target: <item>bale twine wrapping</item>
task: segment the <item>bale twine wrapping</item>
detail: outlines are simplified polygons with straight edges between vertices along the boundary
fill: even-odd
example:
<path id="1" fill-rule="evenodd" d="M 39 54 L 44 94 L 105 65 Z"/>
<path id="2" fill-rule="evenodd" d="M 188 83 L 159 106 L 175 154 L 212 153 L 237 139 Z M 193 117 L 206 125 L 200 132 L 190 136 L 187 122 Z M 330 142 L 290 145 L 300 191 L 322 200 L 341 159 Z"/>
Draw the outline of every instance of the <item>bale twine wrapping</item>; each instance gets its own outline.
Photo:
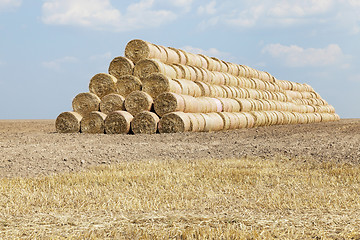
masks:
<path id="1" fill-rule="evenodd" d="M 150 111 L 152 107 L 153 103 L 153 99 L 148 93 L 141 91 L 134 91 L 125 98 L 125 108 L 128 112 L 134 116 L 135 115 L 143 111 Z"/>
<path id="2" fill-rule="evenodd" d="M 83 133 L 87 133 L 96 134 L 105 133 L 105 127 L 104 122 L 107 116 L 107 115 L 101 112 L 95 111 L 93 111 L 82 118 L 81 123 L 81 132 Z"/>
<path id="3" fill-rule="evenodd" d="M 146 59 L 153 58 L 158 59 L 164 62 L 167 60 L 167 55 L 162 53 L 159 48 L 155 45 L 151 43 L 142 40 L 136 39 L 134 39 L 127 43 L 126 47 L 125 48 L 125 56 L 130 59 L 135 63 L 136 63 L 141 60 Z"/>
<path id="4" fill-rule="evenodd" d="M 93 111 L 98 111 L 99 109 L 101 100 L 96 94 L 87 92 L 88 93 L 80 93 L 77 95 L 75 97 L 72 102 L 72 106 L 73 110 L 83 116 Z"/>
<path id="5" fill-rule="evenodd" d="M 124 104 L 125 98 L 118 94 L 112 93 L 105 96 L 101 99 L 100 106 L 100 111 L 106 114 L 108 114 L 114 111 L 123 110 L 125 109 Z"/>
<path id="6" fill-rule="evenodd" d="M 181 86 L 175 81 L 168 77 L 163 74 L 156 73 L 154 73 L 145 78 L 144 78 L 142 82 L 143 84 L 142 90 L 148 93 L 151 97 L 155 98 L 162 93 L 167 92 L 173 92 L 179 94 L 183 93 L 182 92 Z"/>
<path id="7" fill-rule="evenodd" d="M 105 128 L 105 132 L 108 134 L 126 134 L 130 132 L 130 124 L 133 119 L 133 117 L 129 112 L 123 111 L 114 111 L 107 115 L 104 122 Z"/>
<path id="8" fill-rule="evenodd" d="M 111 61 L 111 62 L 108 69 L 108 73 L 118 79 L 122 76 L 127 75 L 131 75 L 133 74 L 134 64 L 131 60 L 125 57 L 120 56 L 115 58 Z"/>
<path id="9" fill-rule="evenodd" d="M 134 134 L 154 134 L 157 132 L 158 124 L 160 120 L 158 116 L 155 113 L 147 111 L 143 111 L 135 115 L 135 116 L 131 123 L 131 128 Z"/>
<path id="10" fill-rule="evenodd" d="M 183 112 L 173 112 L 165 115 L 161 118 L 158 124 L 158 129 L 160 133 L 179 133 L 186 132 L 190 131 L 191 127 L 190 119 L 189 118 L 187 114 Z"/>
<path id="11" fill-rule="evenodd" d="M 173 93 L 169 92 L 167 92 L 161 94 L 154 99 L 154 109 L 157 114 L 161 117 L 166 114 L 172 112 L 177 112 L 177 111 L 181 112 L 185 112 L 185 103 L 184 98 L 180 95 Z"/>
<path id="12" fill-rule="evenodd" d="M 170 77 L 171 78 L 178 78 L 177 73 L 174 68 L 158 60 L 154 59 L 146 59 L 139 61 L 135 66 L 134 71 L 134 75 L 138 77 L 142 80 L 152 73 L 161 73 Z"/>
<path id="13" fill-rule="evenodd" d="M 125 75 L 120 77 L 119 77 L 116 84 L 117 88 L 117 92 L 121 95 L 125 97 L 134 91 L 140 91 L 142 88 L 142 83 L 138 77 L 131 75 Z"/>
<path id="14" fill-rule="evenodd" d="M 59 133 L 75 133 L 80 132 L 80 123 L 82 119 L 82 117 L 79 113 L 75 112 L 63 112 L 57 117 L 55 123 L 56 131 Z"/>
<path id="15" fill-rule="evenodd" d="M 95 94 L 101 98 L 106 95 L 108 94 L 117 92 L 117 86 L 116 88 L 117 78 L 109 74 L 103 73 L 99 73 L 92 77 L 89 84 L 89 91 Z"/>

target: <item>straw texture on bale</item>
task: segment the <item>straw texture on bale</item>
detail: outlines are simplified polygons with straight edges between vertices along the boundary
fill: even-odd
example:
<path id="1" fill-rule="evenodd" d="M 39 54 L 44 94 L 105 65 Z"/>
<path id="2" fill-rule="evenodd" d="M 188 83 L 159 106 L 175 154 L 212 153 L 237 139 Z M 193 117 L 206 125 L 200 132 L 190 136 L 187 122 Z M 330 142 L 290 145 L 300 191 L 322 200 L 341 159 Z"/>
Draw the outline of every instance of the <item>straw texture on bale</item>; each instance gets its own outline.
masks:
<path id="1" fill-rule="evenodd" d="M 63 112 L 57 117 L 55 123 L 56 131 L 59 133 L 75 133 L 80 132 L 80 123 L 82 119 L 82 117 L 79 113 L 75 112 Z"/>
<path id="2" fill-rule="evenodd" d="M 106 118 L 107 115 L 101 112 L 95 111 L 94 111 L 82 118 L 81 123 L 81 132 L 84 133 L 98 134 L 99 133 L 105 133 L 105 127 L 104 122 Z"/>
<path id="3" fill-rule="evenodd" d="M 143 84 L 142 90 L 147 93 L 152 97 L 155 98 L 162 93 L 167 92 L 171 92 L 181 94 L 182 92 L 181 86 L 178 83 L 167 76 L 163 74 L 155 73 L 151 74 L 142 80 Z"/>
<path id="4" fill-rule="evenodd" d="M 117 80 L 117 78 L 109 74 L 103 73 L 99 73 L 92 77 L 89 84 L 89 91 L 95 94 L 101 98 L 106 95 L 108 94 L 117 92 L 116 84 Z"/>
<path id="5" fill-rule="evenodd" d="M 133 74 L 134 64 L 131 60 L 125 57 L 120 56 L 115 58 L 111 61 L 111 62 L 108 69 L 109 74 L 117 78 L 118 79 L 122 76 L 127 75 L 131 75 Z"/>
<path id="6" fill-rule="evenodd" d="M 108 114 L 114 111 L 125 110 L 124 104 L 125 98 L 118 94 L 112 93 L 105 96 L 101 99 L 100 107 L 100 111 L 106 114 Z"/>
<path id="7" fill-rule="evenodd" d="M 142 84 L 141 80 L 137 77 L 132 75 L 126 75 L 119 77 L 116 84 L 117 90 L 117 92 L 121 95 L 125 97 L 134 91 L 140 91 L 142 88 Z"/>
<path id="8" fill-rule="evenodd" d="M 135 40 L 132 40 L 126 45 L 125 50 L 125 56 L 130 59 L 135 63 L 136 63 L 141 60 L 151 58 L 155 58 L 165 62 L 167 58 L 166 54 L 162 54 L 161 50 L 155 45 L 146 41 L 137 39 L 133 39 Z"/>
<path id="9" fill-rule="evenodd" d="M 158 116 L 155 113 L 147 111 L 143 111 L 135 115 L 135 116 L 131 123 L 131 128 L 133 133 L 136 134 L 154 134 L 156 133 L 158 128 L 158 124 L 160 120 Z"/>
<path id="10" fill-rule="evenodd" d="M 73 110 L 83 116 L 93 111 L 98 111 L 100 106 L 101 99 L 95 94 L 87 92 L 88 93 L 80 93 L 76 95 L 72 102 L 72 104 Z"/>
<path id="11" fill-rule="evenodd" d="M 160 133 L 178 133 L 187 132 L 191 130 L 191 126 L 190 119 L 187 114 L 188 113 L 180 112 L 173 112 L 165 115 L 161 118 L 158 124 L 158 129 Z"/>
<path id="12" fill-rule="evenodd" d="M 150 111 L 152 108 L 153 103 L 153 99 L 150 95 L 145 92 L 141 91 L 134 91 L 125 98 L 125 108 L 130 114 L 135 115 L 143 111 Z"/>
<path id="13" fill-rule="evenodd" d="M 157 114 L 161 117 L 167 113 L 181 111 L 179 112 L 184 112 L 185 110 L 185 103 L 184 98 L 180 95 L 174 93 L 168 92 L 161 94 L 156 98 L 154 100 L 154 109 Z"/>
<path id="14" fill-rule="evenodd" d="M 128 112 L 124 111 L 114 111 L 107 115 L 104 122 L 105 128 L 105 132 L 108 134 L 126 134 L 130 132 L 131 122 L 133 120 L 133 116 Z"/>
<path id="15" fill-rule="evenodd" d="M 146 59 L 139 61 L 135 66 L 134 71 L 134 75 L 140 78 L 141 80 L 149 75 L 153 73 L 161 73 L 166 75 L 170 77 L 171 78 L 178 78 L 177 73 L 174 68 L 158 60 L 154 59 Z"/>

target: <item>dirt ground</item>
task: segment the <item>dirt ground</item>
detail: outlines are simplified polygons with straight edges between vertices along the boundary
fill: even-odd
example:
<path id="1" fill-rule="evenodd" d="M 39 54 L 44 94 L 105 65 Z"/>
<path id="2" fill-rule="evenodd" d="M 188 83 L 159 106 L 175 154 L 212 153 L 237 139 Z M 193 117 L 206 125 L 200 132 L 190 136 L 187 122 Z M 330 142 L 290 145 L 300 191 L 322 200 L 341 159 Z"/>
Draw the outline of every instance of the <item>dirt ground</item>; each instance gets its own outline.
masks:
<path id="1" fill-rule="evenodd" d="M 263 127 L 220 132 L 206 133 L 160 134 L 152 135 L 111 135 L 99 134 L 95 135 L 83 134 L 60 134 L 55 131 L 54 120 L 0 120 L 0 177 L 36 176 L 57 173 L 67 171 L 78 171 L 95 165 L 108 164 L 114 164 L 124 161 L 160 159 L 203 159 L 207 158 L 222 159 L 237 158 L 247 156 L 257 156 L 268 158 L 284 155 L 297 161 L 305 161 L 310 158 L 319 161 L 334 161 L 343 163 L 360 164 L 360 119 L 343 119 L 336 122 L 299 125 L 294 125 Z"/>

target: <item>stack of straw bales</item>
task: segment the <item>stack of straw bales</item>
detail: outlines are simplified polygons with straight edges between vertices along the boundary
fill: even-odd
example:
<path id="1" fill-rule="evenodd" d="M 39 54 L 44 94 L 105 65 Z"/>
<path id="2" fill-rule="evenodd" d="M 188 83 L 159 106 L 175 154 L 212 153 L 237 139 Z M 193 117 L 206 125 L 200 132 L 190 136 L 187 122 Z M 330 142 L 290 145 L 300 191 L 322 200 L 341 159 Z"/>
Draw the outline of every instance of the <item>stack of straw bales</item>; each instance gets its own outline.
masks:
<path id="1" fill-rule="evenodd" d="M 335 113 L 335 109 L 330 105 L 309 85 L 277 79 L 267 72 L 257 70 L 245 65 L 239 65 L 203 55 L 190 53 L 182 50 L 153 44 L 142 40 L 131 40 L 125 48 L 125 57 L 115 57 L 109 65 L 108 73 L 100 73 L 91 78 L 89 85 L 89 92 L 77 94 L 72 103 L 73 111 L 61 113 L 56 120 L 56 128 L 58 132 L 65 133 L 81 132 L 86 133 L 108 133 L 112 134 L 143 133 L 149 134 L 158 132 L 163 133 L 216 131 L 282 124 L 299 124 L 332 121 L 338 120 L 339 116 Z"/>

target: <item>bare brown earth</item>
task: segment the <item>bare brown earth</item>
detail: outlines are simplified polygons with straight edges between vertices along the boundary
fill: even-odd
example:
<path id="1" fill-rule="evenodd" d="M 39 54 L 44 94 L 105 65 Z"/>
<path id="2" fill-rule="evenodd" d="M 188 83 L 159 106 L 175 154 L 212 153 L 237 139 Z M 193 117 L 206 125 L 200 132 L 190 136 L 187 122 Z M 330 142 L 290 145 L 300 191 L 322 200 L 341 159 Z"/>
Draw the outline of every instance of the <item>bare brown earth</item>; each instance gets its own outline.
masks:
<path id="1" fill-rule="evenodd" d="M 360 119 L 343 119 L 336 122 L 310 124 L 263 127 L 230 131 L 207 133 L 191 133 L 144 135 L 111 135 L 99 134 L 95 135 L 83 134 L 62 134 L 56 133 L 53 120 L 0 120 L 0 177 L 36 176 L 57 173 L 67 171 L 78 171 L 91 166 L 105 164 L 114 164 L 125 161 L 160 159 L 228 159 L 249 156 L 258 156 L 266 158 L 271 158 L 281 154 L 291 158 L 295 161 L 306 161 L 306 159 L 313 159 L 320 162 L 331 161 L 353 164 L 360 164 Z"/>

